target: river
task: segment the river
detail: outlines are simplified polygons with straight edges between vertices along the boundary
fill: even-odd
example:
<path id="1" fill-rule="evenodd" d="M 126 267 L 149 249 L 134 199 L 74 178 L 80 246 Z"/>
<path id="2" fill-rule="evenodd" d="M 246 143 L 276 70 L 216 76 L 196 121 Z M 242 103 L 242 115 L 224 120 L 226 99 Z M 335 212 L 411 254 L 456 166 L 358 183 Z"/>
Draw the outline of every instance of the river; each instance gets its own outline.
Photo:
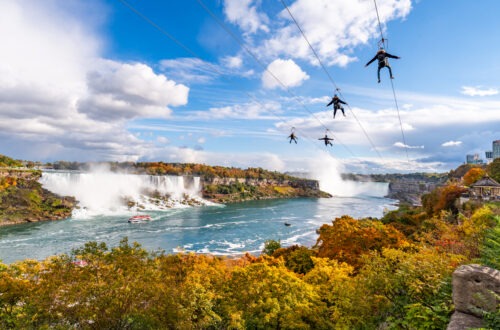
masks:
<path id="1" fill-rule="evenodd" d="M 381 217 L 385 209 L 396 209 L 395 201 L 383 197 L 387 191 L 387 183 L 367 183 L 349 182 L 351 196 L 336 196 L 332 198 L 317 199 L 309 198 L 253 201 L 224 205 L 210 205 L 187 207 L 179 205 L 166 209 L 152 207 L 145 211 L 154 219 L 148 223 L 131 224 L 126 221 L 134 212 L 113 208 L 104 212 L 89 208 L 83 215 L 81 209 L 67 220 L 23 224 L 4 227 L 0 228 L 0 260 L 5 263 L 9 263 L 27 258 L 41 260 L 51 255 L 67 253 L 89 241 L 105 242 L 109 246 L 116 246 L 123 237 L 128 237 L 130 242 L 136 241 L 149 250 L 163 250 L 167 253 L 183 252 L 209 253 L 216 255 L 240 255 L 246 252 L 259 254 L 267 239 L 281 240 L 282 247 L 297 244 L 313 246 L 317 238 L 316 230 L 323 224 L 330 224 L 332 220 L 346 214 L 355 217 Z M 88 194 L 96 194 L 80 188 L 83 184 L 82 179 L 66 178 L 73 183 L 69 185 L 57 178 L 52 177 L 49 181 L 43 181 L 45 186 L 61 190 L 73 188 L 75 192 L 81 190 Z M 104 195 L 102 186 L 99 191 Z M 181 189 L 177 186 L 169 189 Z M 58 180 L 57 186 L 52 183 Z M 285 222 L 291 225 L 285 227 Z"/>

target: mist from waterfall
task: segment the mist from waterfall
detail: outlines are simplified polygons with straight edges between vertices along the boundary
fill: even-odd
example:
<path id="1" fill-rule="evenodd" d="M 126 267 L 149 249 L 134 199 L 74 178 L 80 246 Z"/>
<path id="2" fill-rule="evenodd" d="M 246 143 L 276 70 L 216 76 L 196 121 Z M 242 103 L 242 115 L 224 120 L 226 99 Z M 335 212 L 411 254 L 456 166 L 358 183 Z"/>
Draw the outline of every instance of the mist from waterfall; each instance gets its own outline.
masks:
<path id="1" fill-rule="evenodd" d="M 344 170 L 343 165 L 329 154 L 325 153 L 310 164 L 310 178 L 319 181 L 320 189 L 333 195 L 333 196 L 346 197 L 362 196 L 377 197 L 383 197 L 387 195 L 388 191 L 388 184 L 377 182 L 365 182 L 345 180 L 342 179 L 341 174 Z"/>
<path id="2" fill-rule="evenodd" d="M 119 213 L 128 213 L 140 210 L 159 210 L 178 207 L 187 207 L 187 200 L 194 201 L 198 204 L 208 203 L 201 198 L 200 177 L 142 175 L 117 173 L 101 168 L 90 172 L 49 171 L 43 172 L 40 182 L 44 188 L 63 196 L 74 196 L 78 202 L 79 208 L 74 210 L 73 217 L 85 217 L 99 215 L 113 215 Z"/>

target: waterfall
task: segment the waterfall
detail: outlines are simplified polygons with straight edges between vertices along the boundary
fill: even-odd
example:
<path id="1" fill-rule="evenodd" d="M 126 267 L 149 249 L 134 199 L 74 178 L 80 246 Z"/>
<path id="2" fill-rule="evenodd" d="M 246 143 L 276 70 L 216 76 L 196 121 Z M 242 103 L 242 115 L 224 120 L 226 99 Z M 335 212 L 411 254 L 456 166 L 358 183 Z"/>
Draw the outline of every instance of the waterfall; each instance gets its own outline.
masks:
<path id="1" fill-rule="evenodd" d="M 81 216 L 124 213 L 139 209 L 148 210 L 160 210 L 175 207 L 186 207 L 193 204 L 207 204 L 201 198 L 200 177 L 139 175 L 109 172 L 110 171 L 93 172 L 89 173 L 81 172 L 43 171 L 40 182 L 44 188 L 57 194 L 67 196 L 73 196 L 78 200 L 80 209 L 76 209 L 72 216 L 76 217 Z"/>

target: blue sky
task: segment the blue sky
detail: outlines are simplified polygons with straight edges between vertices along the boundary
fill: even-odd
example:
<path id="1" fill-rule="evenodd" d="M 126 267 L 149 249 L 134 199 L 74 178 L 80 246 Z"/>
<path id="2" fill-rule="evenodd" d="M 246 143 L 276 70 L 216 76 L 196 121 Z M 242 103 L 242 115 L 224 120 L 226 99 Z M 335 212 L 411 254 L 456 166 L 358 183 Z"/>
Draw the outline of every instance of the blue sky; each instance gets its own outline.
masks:
<path id="1" fill-rule="evenodd" d="M 384 36 L 389 40 L 387 51 L 402 58 L 391 60 L 399 118 L 387 70 L 383 68 L 381 84 L 376 81 L 376 62 L 365 69 L 364 64 L 375 55 L 380 34 L 374 2 L 369 0 L 284 0 L 349 107 L 345 117 L 332 118 L 332 108 L 326 108 L 335 88 L 280 0 L 205 0 L 167 1 L 139 0 L 72 0 L 18 1 L 0 0 L 0 39 L 3 45 L 0 54 L 0 153 L 20 159 L 47 161 L 147 161 L 190 162 L 241 167 L 256 166 L 278 171 L 309 171 L 319 167 L 348 172 L 387 172 L 446 171 L 464 162 L 466 154 L 484 154 L 500 136 L 500 65 L 497 58 L 500 53 L 500 2 L 493 0 L 416 0 L 377 0 Z M 326 147 L 317 139 L 325 135 L 335 138 L 333 147 Z M 300 143 L 289 144 L 287 138 L 294 126 Z"/>

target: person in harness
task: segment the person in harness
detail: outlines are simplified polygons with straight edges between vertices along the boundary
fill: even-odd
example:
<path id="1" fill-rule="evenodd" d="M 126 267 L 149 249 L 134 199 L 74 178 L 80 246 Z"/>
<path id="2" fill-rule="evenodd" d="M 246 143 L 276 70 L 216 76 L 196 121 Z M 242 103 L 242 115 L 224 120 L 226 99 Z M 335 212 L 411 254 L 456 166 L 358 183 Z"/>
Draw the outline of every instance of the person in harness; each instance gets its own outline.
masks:
<path id="1" fill-rule="evenodd" d="M 380 48 L 376 55 L 367 63 L 366 62 L 365 68 L 378 58 L 378 72 L 377 70 L 378 83 L 380 83 L 380 70 L 385 67 L 387 67 L 389 71 L 391 80 L 392 79 L 394 79 L 391 68 L 388 61 L 388 58 L 400 59 L 400 57 L 398 56 L 392 55 L 388 53 L 382 48 Z"/>
<path id="2" fill-rule="evenodd" d="M 294 144 L 297 144 L 297 136 L 295 135 L 293 129 L 291 133 L 288 137 L 290 139 L 289 143 L 291 144 L 292 140 L 296 143 Z"/>
<path id="3" fill-rule="evenodd" d="M 333 141 L 334 140 L 333 138 L 329 138 L 326 133 L 325 136 L 325 137 L 317 139 L 320 140 L 324 140 L 325 146 L 329 146 L 327 145 L 333 146 L 333 144 L 329 141 Z"/>
<path id="4" fill-rule="evenodd" d="M 326 105 L 327 107 L 333 104 L 334 111 L 333 114 L 333 118 L 335 118 L 336 113 L 339 109 L 342 111 L 344 118 L 345 116 L 344 108 L 340 105 L 343 104 L 347 104 L 347 103 L 343 101 L 335 94 L 331 101 Z"/>

